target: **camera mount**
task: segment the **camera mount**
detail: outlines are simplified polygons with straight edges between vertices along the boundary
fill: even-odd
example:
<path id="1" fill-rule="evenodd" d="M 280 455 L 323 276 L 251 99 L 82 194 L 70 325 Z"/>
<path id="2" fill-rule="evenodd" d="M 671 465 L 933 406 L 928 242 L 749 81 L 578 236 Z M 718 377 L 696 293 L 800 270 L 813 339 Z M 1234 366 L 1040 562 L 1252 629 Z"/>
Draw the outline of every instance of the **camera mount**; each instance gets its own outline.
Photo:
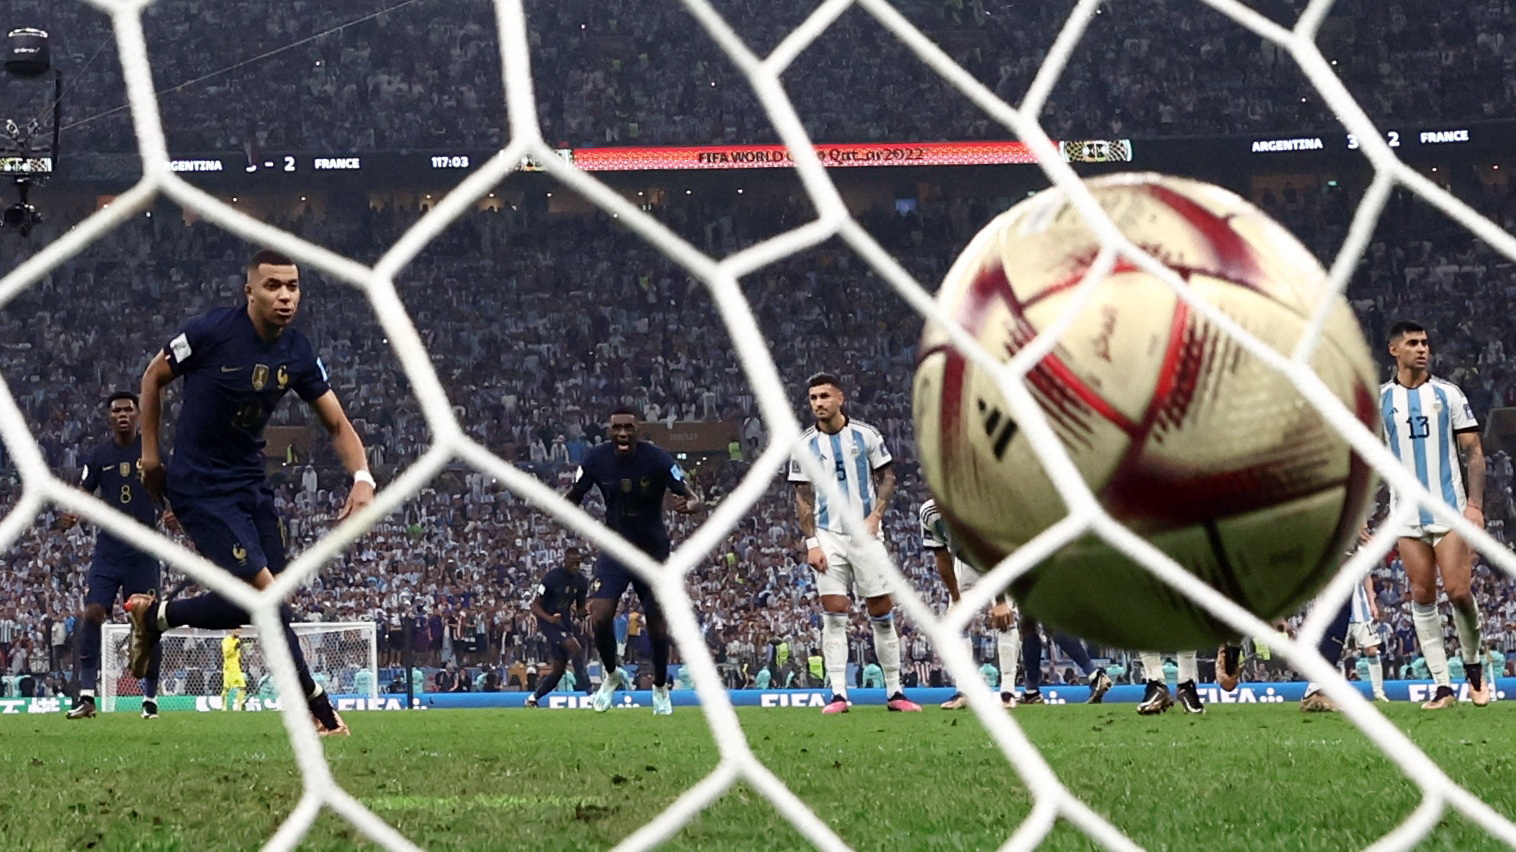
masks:
<path id="1" fill-rule="evenodd" d="M 3 67 L 9 75 L 24 81 L 39 78 L 52 71 L 55 81 L 51 108 L 27 120 L 5 119 L 0 128 L 0 177 L 8 178 L 18 191 L 18 201 L 0 213 L 0 226 L 15 230 L 23 237 L 29 236 L 33 228 L 43 219 L 29 198 L 30 187 L 44 183 L 57 167 L 59 157 L 63 82 L 61 72 L 51 66 L 49 36 L 45 30 L 25 27 L 9 31 L 5 45 Z M 50 146 L 43 148 L 41 143 L 48 138 L 43 116 L 51 113 Z"/>

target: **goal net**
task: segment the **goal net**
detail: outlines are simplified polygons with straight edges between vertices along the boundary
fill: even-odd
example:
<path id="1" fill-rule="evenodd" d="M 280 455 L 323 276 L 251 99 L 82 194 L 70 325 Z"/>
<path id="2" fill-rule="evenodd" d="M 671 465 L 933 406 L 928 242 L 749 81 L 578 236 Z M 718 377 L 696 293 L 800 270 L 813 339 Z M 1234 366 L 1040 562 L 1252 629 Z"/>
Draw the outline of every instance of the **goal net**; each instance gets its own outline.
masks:
<path id="1" fill-rule="evenodd" d="M 297 622 L 292 625 L 316 681 L 323 684 L 341 710 L 345 698 L 378 698 L 378 658 L 375 623 L 361 622 Z M 176 628 L 162 635 L 158 704 L 160 711 L 202 711 L 223 709 L 223 641 L 232 631 L 185 628 Z M 98 705 L 105 712 L 139 710 L 142 698 L 141 682 L 128 673 L 129 624 L 122 623 L 103 624 Z M 280 705 L 271 667 L 255 627 L 245 627 L 238 631 L 240 642 L 240 668 L 245 684 L 242 695 L 247 710 L 277 710 Z"/>
<path id="2" fill-rule="evenodd" d="M 0 525 L 0 544 L 11 548 L 48 503 L 82 516 L 145 547 L 203 585 L 246 605 L 265 644 L 259 651 L 283 695 L 299 691 L 277 624 L 277 606 L 387 514 L 398 511 L 450 464 L 468 464 L 611 555 L 653 584 L 694 682 L 720 757 L 713 771 L 623 840 L 624 848 L 643 850 L 668 839 L 739 782 L 769 801 L 807 840 L 826 850 L 847 848 L 845 841 L 753 752 L 705 643 L 685 579 L 764 497 L 802 432 L 788 392 L 798 377 L 781 376 L 740 282 L 777 261 L 830 241 L 845 246 L 916 313 L 943 327 L 976 363 L 995 365 L 930 299 L 935 282 L 915 280 L 849 211 L 788 93 L 807 82 L 784 76 L 845 14 L 866 16 L 941 78 L 968 105 L 1027 145 L 1050 181 L 1067 191 L 1114 259 L 1152 268 L 1155 260 L 1126 241 L 1093 201 L 1043 124 L 1052 91 L 1068 69 L 1091 22 L 1109 6 L 1104 0 L 1076 0 L 1024 90 L 1001 92 L 969 73 L 888 0 L 825 0 L 758 53 L 709 0 L 681 0 L 682 7 L 743 77 L 783 145 L 816 215 L 801 225 L 720 258 L 700 249 L 635 203 L 559 155 L 545 137 L 532 85 L 537 33 L 521 0 L 494 0 L 509 125 L 508 144 L 442 197 L 373 264 L 363 263 L 253 218 L 179 177 L 171 168 L 142 21 L 147 1 L 88 0 L 111 19 L 143 172 L 130 190 L 0 278 L 0 300 L 9 301 L 162 197 L 254 244 L 278 249 L 366 298 L 408 382 L 432 439 L 424 452 L 377 495 L 376 503 L 303 550 L 273 585 L 257 594 L 194 554 L 142 529 L 53 475 L 9 385 L 0 389 L 0 433 L 20 472 L 25 490 Z M 661 566 L 529 474 L 492 453 L 464 427 L 396 286 L 396 277 L 448 228 L 523 165 L 527 162 L 620 222 L 703 285 L 741 363 L 770 438 L 748 473 Z M 1297 68 L 1358 148 L 1375 175 L 1329 265 L 1334 294 L 1342 294 L 1394 189 L 1410 191 L 1509 259 L 1516 260 L 1516 239 L 1401 160 L 1317 46 L 1332 1 L 1316 0 L 1282 24 L 1235 0 L 1203 0 L 1239 33 L 1266 44 L 1281 67 Z M 1379 843 L 1381 848 L 1410 848 L 1453 809 L 1507 843 L 1516 844 L 1516 826 L 1452 779 L 1359 695 L 1312 648 L 1326 621 L 1372 562 L 1388 553 L 1392 540 L 1382 534 L 1341 569 L 1297 640 L 1279 640 L 1274 651 L 1316 681 L 1422 794 L 1422 803 Z M 1031 814 L 1008 833 L 1007 848 L 1032 848 L 1063 820 L 1110 849 L 1136 847 L 1095 805 L 1078 797 L 992 696 L 974 692 L 970 707 L 1030 791 Z M 409 841 L 345 790 L 328 766 L 303 706 L 280 705 L 303 783 L 303 796 L 268 843 L 270 849 L 294 849 L 323 809 L 330 809 L 386 848 L 412 848 Z M 1147 566 L 1155 575 L 1244 635 L 1270 635 L 1270 627 L 1218 595 L 1112 520 L 1077 479 L 1060 483 L 1073 512 L 1056 530 L 1067 537 L 1092 532 Z M 1286 358 L 1201 303 L 1171 272 L 1164 280 L 1247 351 L 1290 377 L 1361 455 L 1402 486 L 1411 486 L 1378 441 L 1333 399 L 1308 368 L 1318 333 L 1312 333 Z M 956 682 L 971 683 L 979 671 L 958 637 L 969 615 L 988 603 L 993 587 L 1025 570 L 1057 543 L 1043 540 L 1015 554 L 946 617 L 938 617 L 896 569 L 890 573 L 897 604 L 928 635 Z M 1000 388 L 1051 470 L 1073 470 L 1045 418 L 1020 384 L 1032 361 L 1024 359 L 999 371 Z M 1502 571 L 1516 577 L 1516 558 L 1460 517 L 1448 521 Z M 107 634 L 106 659 L 119 668 L 118 631 Z M 188 635 L 172 654 L 188 663 L 198 637 Z M 372 646 L 356 655 L 372 670 Z M 554 57 L 578 48 L 553 44 Z M 1141 44 L 1117 51 L 1138 58 Z"/>

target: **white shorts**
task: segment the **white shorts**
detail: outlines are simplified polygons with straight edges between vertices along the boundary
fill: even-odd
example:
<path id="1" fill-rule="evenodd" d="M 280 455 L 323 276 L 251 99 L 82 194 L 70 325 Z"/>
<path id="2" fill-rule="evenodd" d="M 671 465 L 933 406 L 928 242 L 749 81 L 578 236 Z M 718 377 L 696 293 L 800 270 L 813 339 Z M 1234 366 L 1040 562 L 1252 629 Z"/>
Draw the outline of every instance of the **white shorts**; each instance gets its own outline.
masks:
<path id="1" fill-rule="evenodd" d="M 1381 646 L 1381 638 L 1376 628 L 1376 624 L 1372 622 L 1351 622 L 1348 629 L 1348 637 L 1354 646 L 1361 651 L 1373 647 Z"/>
<path id="2" fill-rule="evenodd" d="M 977 585 L 985 575 L 969 564 L 960 559 L 954 559 L 955 574 L 960 594 L 966 593 Z M 1019 617 L 1014 602 L 1007 596 L 1006 601 L 1012 608 L 1013 617 Z M 996 602 L 992 600 L 989 608 L 994 609 Z"/>
<path id="3" fill-rule="evenodd" d="M 847 596 L 851 593 L 865 599 L 890 594 L 890 588 L 883 565 L 890 558 L 881 537 L 858 540 L 846 535 L 822 529 L 815 533 L 829 568 L 824 572 L 815 572 L 818 595 L 836 595 Z"/>
<path id="4" fill-rule="evenodd" d="M 983 576 L 976 568 L 960 559 L 955 558 L 953 563 L 956 579 L 960 593 L 965 592 L 973 588 Z"/>
<path id="5" fill-rule="evenodd" d="M 1435 523 L 1422 525 L 1416 524 L 1407 526 L 1400 532 L 1400 537 L 1414 539 L 1425 543 L 1435 548 L 1438 543 L 1451 531 L 1446 525 Z"/>

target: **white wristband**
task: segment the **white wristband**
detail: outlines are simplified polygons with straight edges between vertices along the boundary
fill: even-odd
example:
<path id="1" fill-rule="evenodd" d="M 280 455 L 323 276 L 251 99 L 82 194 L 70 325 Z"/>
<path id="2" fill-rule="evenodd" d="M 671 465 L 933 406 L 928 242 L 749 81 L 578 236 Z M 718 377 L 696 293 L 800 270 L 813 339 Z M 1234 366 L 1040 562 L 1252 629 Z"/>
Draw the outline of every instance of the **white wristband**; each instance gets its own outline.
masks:
<path id="1" fill-rule="evenodd" d="M 376 487 L 376 482 L 369 470 L 366 469 L 357 471 L 352 474 L 352 478 L 355 484 L 360 483 L 365 483 L 372 487 Z"/>
<path id="2" fill-rule="evenodd" d="M 808 549 L 819 549 L 820 545 L 819 538 L 815 537 L 810 537 L 805 540 L 805 543 Z"/>

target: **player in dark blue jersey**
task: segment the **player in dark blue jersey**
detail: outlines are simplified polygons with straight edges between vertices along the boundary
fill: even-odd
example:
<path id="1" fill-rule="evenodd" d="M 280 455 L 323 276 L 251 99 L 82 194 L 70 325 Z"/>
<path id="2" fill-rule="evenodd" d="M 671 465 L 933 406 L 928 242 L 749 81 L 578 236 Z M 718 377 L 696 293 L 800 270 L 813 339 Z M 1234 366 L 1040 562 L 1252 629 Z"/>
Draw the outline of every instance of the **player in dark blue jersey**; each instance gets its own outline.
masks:
<path id="1" fill-rule="evenodd" d="M 188 322 L 151 362 L 142 378 L 142 478 L 155 497 L 166 498 L 183 528 L 204 557 L 262 590 L 287 564 L 283 530 L 265 474 L 263 430 L 278 403 L 291 389 L 307 402 L 331 437 L 337 454 L 354 481 L 338 520 L 372 502 L 375 483 L 368 469 L 364 445 L 328 384 L 326 370 L 308 339 L 292 327 L 301 296 L 298 268 L 289 257 L 267 250 L 256 253 L 246 267 L 245 306 L 217 309 Z M 247 613 L 233 602 L 215 593 L 160 603 L 154 594 L 134 595 L 127 603 L 132 616 L 131 665 L 134 675 L 145 669 L 150 652 L 165 629 L 181 626 L 217 629 L 234 629 L 247 621 Z M 293 612 L 287 603 L 280 606 L 280 616 L 308 705 L 321 734 L 348 732 L 322 688 L 313 680 L 290 624 Z M 163 390 L 181 376 L 184 386 L 172 460 L 166 469 L 158 452 Z"/>
<path id="2" fill-rule="evenodd" d="M 610 442 L 594 446 L 586 452 L 566 497 L 577 506 L 592 487 L 598 489 L 605 504 L 605 524 L 656 560 L 665 560 L 670 552 L 670 541 L 663 515 L 664 493 L 672 493 L 674 509 L 682 514 L 698 511 L 702 504 L 688 489 L 683 471 L 667 451 L 638 438 L 638 418 L 629 408 L 619 407 L 611 416 L 609 426 Z M 618 666 L 614 619 L 619 601 L 630 584 L 644 609 L 653 658 L 653 708 L 656 715 L 672 714 L 668 673 L 670 641 L 666 619 L 649 585 L 609 555 L 603 553 L 597 558 L 589 593 L 589 618 L 605 674 L 592 706 L 600 713 L 608 709 L 617 686 L 631 686 Z"/>
<path id="3" fill-rule="evenodd" d="M 103 530 L 99 532 L 87 580 L 80 631 L 79 668 L 79 700 L 66 714 L 71 719 L 95 717 L 102 626 L 120 594 L 124 600 L 137 593 L 151 593 L 160 583 L 160 565 L 156 557 Z M 140 416 L 137 394 L 121 390 L 108 397 L 106 410 L 112 438 L 93 449 L 84 461 L 79 488 L 88 493 L 97 493 L 105 503 L 152 529 L 159 523 L 159 509 L 142 484 L 140 468 L 141 449 Z M 143 695 L 142 718 L 157 718 L 158 655 L 156 650 L 149 662 L 142 685 Z M 77 515 L 65 514 L 59 518 L 58 529 L 69 529 L 77 523 Z"/>
<path id="4" fill-rule="evenodd" d="M 569 549 L 562 566 L 552 568 L 541 578 L 530 608 L 545 638 L 552 661 L 552 667 L 526 702 L 527 707 L 537 707 L 539 699 L 556 689 L 570 660 L 573 664 L 576 688 L 586 689 L 588 684 L 583 649 L 574 626 L 574 618 L 585 616 L 588 582 L 581 571 L 581 556 L 577 550 Z"/>

